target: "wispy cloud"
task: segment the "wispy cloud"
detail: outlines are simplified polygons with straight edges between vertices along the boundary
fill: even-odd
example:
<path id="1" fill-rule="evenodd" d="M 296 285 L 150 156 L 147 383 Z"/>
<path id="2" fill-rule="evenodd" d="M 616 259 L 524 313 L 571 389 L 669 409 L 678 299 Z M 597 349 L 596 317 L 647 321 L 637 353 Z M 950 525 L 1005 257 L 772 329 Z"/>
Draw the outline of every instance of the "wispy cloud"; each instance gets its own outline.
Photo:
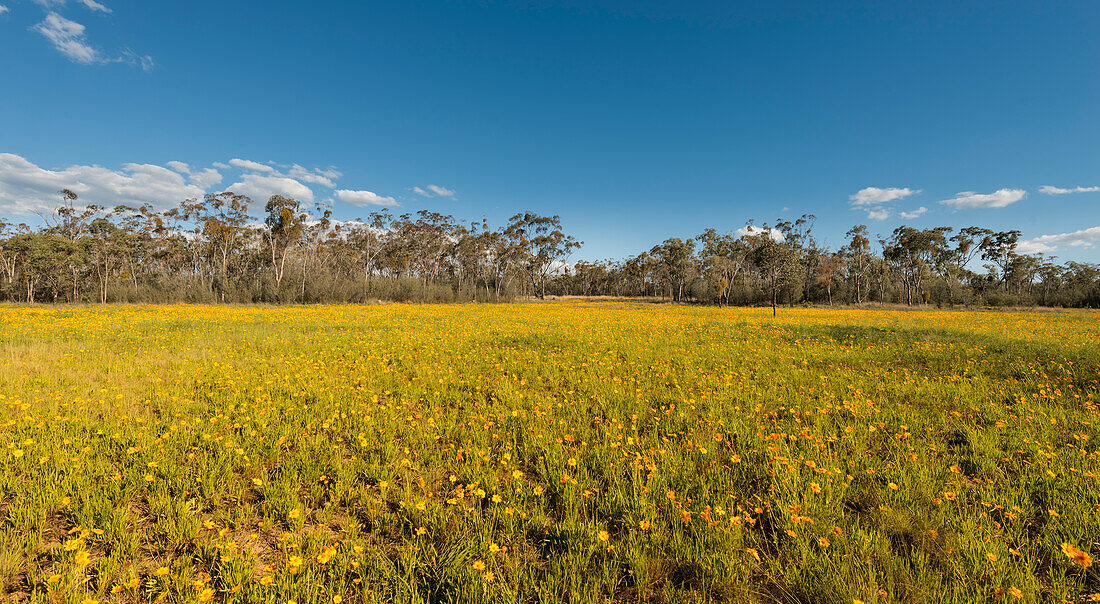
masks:
<path id="1" fill-rule="evenodd" d="M 446 197 L 451 198 L 455 197 L 456 193 L 455 191 L 441 186 L 432 184 L 433 185 L 427 185 L 425 189 L 418 186 L 413 187 L 413 192 L 424 197 Z"/>
<path id="2" fill-rule="evenodd" d="M 884 188 L 876 187 L 865 187 L 849 197 L 850 203 L 853 209 L 867 210 L 867 216 L 868 220 L 882 221 L 886 220 L 891 216 L 891 212 L 885 205 L 918 194 L 922 190 L 909 188 L 889 187 Z"/>
<path id="3" fill-rule="evenodd" d="M 155 63 L 152 57 L 148 55 L 140 55 L 129 49 L 124 49 L 119 57 L 111 60 L 110 62 L 126 63 L 131 65 L 140 67 L 144 71 L 150 71 L 155 67 Z"/>
<path id="4" fill-rule="evenodd" d="M 0 5 L 0 15 L 2 15 L 10 11 L 8 7 L 4 5 Z"/>
<path id="5" fill-rule="evenodd" d="M 362 206 L 394 206 L 398 205 L 395 199 L 392 197 L 381 196 L 370 191 L 362 190 L 336 190 L 335 194 L 338 200 L 351 205 Z"/>
<path id="6" fill-rule="evenodd" d="M 908 188 L 901 188 L 889 187 L 885 188 L 873 187 L 867 187 L 848 197 L 853 206 L 859 206 L 878 205 L 905 198 L 920 192 L 920 190 L 915 190 Z"/>
<path id="7" fill-rule="evenodd" d="M 91 46 L 88 42 L 85 35 L 85 27 L 81 24 L 64 17 L 55 12 L 50 12 L 42 22 L 36 25 L 33 29 L 48 39 L 57 50 L 75 62 L 83 64 L 94 64 L 106 62 L 99 50 Z"/>
<path id="8" fill-rule="evenodd" d="M 108 13 L 113 12 L 109 8 L 94 0 L 77 0 L 78 3 L 91 10 Z M 49 10 L 59 7 L 65 6 L 67 4 L 67 0 L 34 0 L 35 3 Z"/>
<path id="9" fill-rule="evenodd" d="M 293 164 L 286 173 L 289 176 L 309 183 L 322 185 L 329 188 L 335 188 L 335 180 L 342 176 L 340 172 L 332 168 L 325 170 L 319 169 L 309 170 L 297 164 Z"/>
<path id="10" fill-rule="evenodd" d="M 1006 188 L 987 194 L 982 194 L 970 191 L 959 192 L 955 198 L 940 201 L 941 204 L 950 206 L 959 209 L 979 209 L 1002 208 L 1024 199 L 1027 195 L 1026 191 L 1019 189 L 1010 189 Z"/>
<path id="11" fill-rule="evenodd" d="M 1020 242 L 1017 247 L 1018 251 L 1026 254 L 1043 253 L 1053 251 L 1061 246 L 1084 247 L 1090 247 L 1100 242 L 1100 226 L 1090 228 L 1068 233 L 1043 235 L 1038 237 Z"/>
<path id="12" fill-rule="evenodd" d="M 920 216 L 928 211 L 928 207 L 921 206 L 915 210 L 907 212 L 901 212 L 900 215 L 903 219 L 907 219 L 909 220 L 914 219 Z"/>
<path id="13" fill-rule="evenodd" d="M 269 165 L 249 160 L 235 158 L 228 161 L 228 165 L 245 170 L 258 172 L 271 173 L 275 172 L 275 168 Z"/>
<path id="14" fill-rule="evenodd" d="M 1047 185 L 1040 187 L 1039 192 L 1048 195 L 1060 195 L 1077 193 L 1100 192 L 1100 186 L 1083 187 L 1079 186 L 1071 188 L 1061 188 Z"/>
<path id="15" fill-rule="evenodd" d="M 229 160 L 228 164 L 214 163 L 216 167 L 227 169 L 234 167 L 249 172 L 253 172 L 286 179 L 292 179 L 296 181 L 324 186 L 331 189 L 336 187 L 335 180 L 341 177 L 342 173 L 334 168 L 322 169 L 308 169 L 298 164 L 294 164 L 290 166 L 280 165 L 273 162 L 263 163 L 245 159 L 235 158 Z"/>
<path id="16" fill-rule="evenodd" d="M 119 51 L 117 55 L 109 55 L 92 45 L 87 38 L 85 26 L 62 15 L 51 9 L 66 5 L 65 0 L 34 0 L 49 11 L 43 20 L 32 28 L 50 41 L 57 50 L 74 62 L 86 65 L 98 65 L 112 63 L 123 63 L 139 67 L 146 72 L 154 69 L 155 63 L 151 56 L 139 54 L 127 48 Z M 109 8 L 94 0 L 78 0 L 78 3 L 92 10 L 105 13 L 112 13 Z"/>
<path id="17" fill-rule="evenodd" d="M 112 13 L 111 9 L 98 2 L 94 0 L 78 0 L 79 3 L 90 9 L 95 11 L 99 11 L 107 13 Z"/>

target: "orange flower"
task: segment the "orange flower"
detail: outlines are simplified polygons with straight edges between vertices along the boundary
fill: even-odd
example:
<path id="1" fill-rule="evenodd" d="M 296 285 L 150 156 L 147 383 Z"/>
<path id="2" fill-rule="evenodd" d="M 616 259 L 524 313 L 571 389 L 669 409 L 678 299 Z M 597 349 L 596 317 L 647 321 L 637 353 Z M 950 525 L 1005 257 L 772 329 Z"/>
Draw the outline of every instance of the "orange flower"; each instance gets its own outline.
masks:
<path id="1" fill-rule="evenodd" d="M 1092 557 L 1087 553 L 1067 543 L 1063 543 L 1061 549 L 1066 556 L 1072 559 L 1074 563 L 1085 568 L 1092 566 Z"/>
<path id="2" fill-rule="evenodd" d="M 319 563 L 323 564 L 327 564 L 335 555 L 337 550 L 332 547 L 326 547 L 316 558 Z"/>

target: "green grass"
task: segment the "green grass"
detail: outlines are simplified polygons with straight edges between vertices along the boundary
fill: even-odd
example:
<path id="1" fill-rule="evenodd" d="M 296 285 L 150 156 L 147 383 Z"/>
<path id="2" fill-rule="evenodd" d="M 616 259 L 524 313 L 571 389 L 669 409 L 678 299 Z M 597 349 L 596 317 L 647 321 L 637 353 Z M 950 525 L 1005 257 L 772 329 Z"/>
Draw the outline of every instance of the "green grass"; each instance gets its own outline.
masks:
<path id="1" fill-rule="evenodd" d="M 267 308 L 162 306 L 0 308 L 0 576 L 4 598 L 30 602 L 193 602 L 203 593 L 220 602 L 711 602 L 867 602 L 1082 601 L 1100 590 L 1100 571 L 1063 552 L 1063 545 L 1100 555 L 1099 446 L 1100 315 L 1090 312 L 990 313 L 788 310 L 773 321 L 768 310 L 568 302 L 555 304 Z"/>

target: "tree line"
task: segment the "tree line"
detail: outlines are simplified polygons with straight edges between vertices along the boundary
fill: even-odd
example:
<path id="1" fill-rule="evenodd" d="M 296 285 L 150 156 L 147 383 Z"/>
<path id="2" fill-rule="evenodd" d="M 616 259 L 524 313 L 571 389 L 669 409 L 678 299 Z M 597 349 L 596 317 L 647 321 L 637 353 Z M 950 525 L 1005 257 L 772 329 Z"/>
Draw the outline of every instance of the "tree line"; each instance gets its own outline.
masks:
<path id="1" fill-rule="evenodd" d="M 637 255 L 620 260 L 568 262 L 581 243 L 564 231 L 559 217 L 520 212 L 496 228 L 484 220 L 464 223 L 453 216 L 425 210 L 395 215 L 384 208 L 354 221 L 334 221 L 328 208 L 308 208 L 293 198 L 270 196 L 258 217 L 250 214 L 251 199 L 231 192 L 209 194 L 161 212 L 150 207 L 80 205 L 78 195 L 65 188 L 60 205 L 35 227 L 0 220 L 0 300 L 23 302 L 103 302 L 299 303 L 392 301 L 504 301 L 533 296 L 562 295 L 642 297 L 727 305 L 902 303 L 906 304 L 1100 306 L 1100 265 L 1072 262 L 1055 264 L 1052 259 L 1018 252 L 1019 231 L 994 231 L 980 227 L 915 229 L 904 225 L 875 241 L 864 224 L 849 229 L 841 249 L 827 250 L 814 240 L 812 215 L 723 233 L 711 228 L 691 239 L 670 238 Z"/>
<path id="2" fill-rule="evenodd" d="M 861 305 L 865 303 L 950 306 L 1033 306 L 1100 307 L 1100 265 L 1076 262 L 1055 264 L 1051 258 L 1018 252 L 1020 230 L 998 231 L 972 226 L 956 230 L 945 226 L 923 229 L 899 225 L 889 236 L 873 238 L 865 224 L 851 227 L 841 248 L 832 251 L 819 245 L 813 234 L 814 215 L 805 215 L 795 220 L 781 220 L 724 234 L 710 228 L 693 239 L 669 238 L 648 251 L 620 261 L 577 262 L 563 279 L 563 290 L 575 294 L 655 297 L 729 305 L 772 305 L 805 303 Z"/>

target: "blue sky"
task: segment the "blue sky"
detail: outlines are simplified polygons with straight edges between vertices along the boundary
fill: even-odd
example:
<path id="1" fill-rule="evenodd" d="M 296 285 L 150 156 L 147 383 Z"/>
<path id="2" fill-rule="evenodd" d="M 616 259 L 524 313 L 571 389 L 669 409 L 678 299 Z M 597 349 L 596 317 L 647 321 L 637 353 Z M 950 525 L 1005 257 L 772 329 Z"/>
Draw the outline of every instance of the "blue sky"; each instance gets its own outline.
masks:
<path id="1" fill-rule="evenodd" d="M 30 222 L 66 182 L 91 203 L 149 200 L 161 208 L 189 195 L 232 188 L 257 196 L 256 211 L 274 191 L 333 205 L 336 217 L 352 219 L 388 204 L 397 212 L 427 209 L 499 223 L 518 210 L 560 215 L 567 230 L 586 242 L 578 258 L 620 257 L 646 249 L 668 236 L 694 236 L 709 226 L 731 232 L 747 224 L 813 213 L 819 239 L 837 248 L 848 227 L 861 222 L 883 236 L 898 226 L 974 225 L 1023 231 L 1026 251 L 1042 251 L 1064 260 L 1100 260 L 1100 2 L 684 2 L 640 0 L 629 2 L 420 2 L 145 2 L 114 0 L 0 0 L 0 210 L 0 214 Z"/>

